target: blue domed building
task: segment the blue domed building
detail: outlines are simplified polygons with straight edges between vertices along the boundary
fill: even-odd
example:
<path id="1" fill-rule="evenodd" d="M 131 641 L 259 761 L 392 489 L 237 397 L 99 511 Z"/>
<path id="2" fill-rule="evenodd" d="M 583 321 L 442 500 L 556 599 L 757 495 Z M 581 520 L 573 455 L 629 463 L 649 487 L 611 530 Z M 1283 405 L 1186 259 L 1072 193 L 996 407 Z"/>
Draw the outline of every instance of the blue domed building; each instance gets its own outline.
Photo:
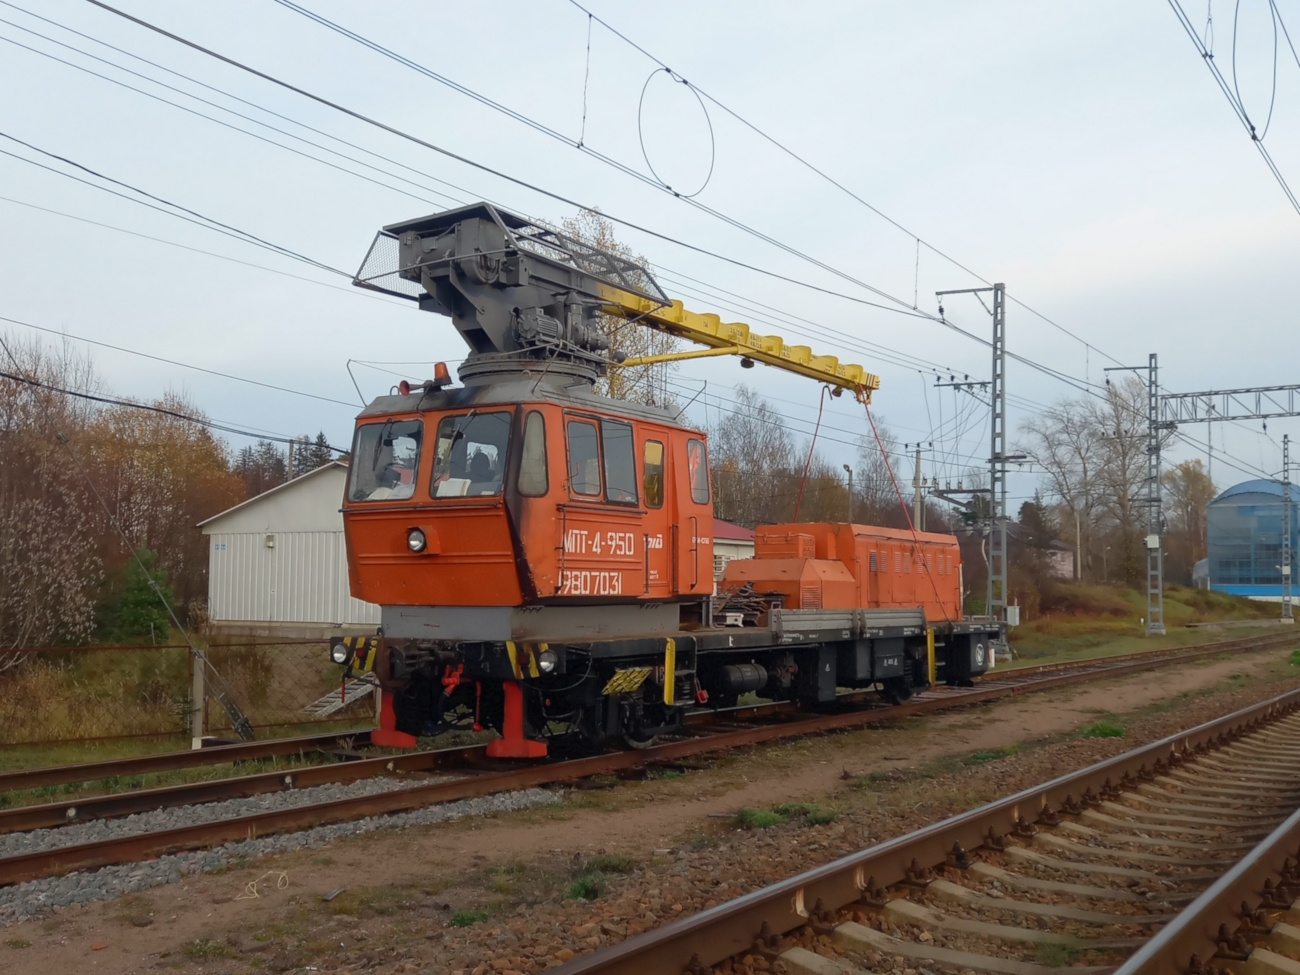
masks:
<path id="1" fill-rule="evenodd" d="M 1280 601 L 1282 582 L 1282 541 L 1283 519 L 1282 483 L 1276 480 L 1258 479 L 1238 484 L 1225 490 L 1210 503 L 1207 510 L 1207 556 L 1209 589 L 1269 601 Z M 1297 581 L 1296 561 L 1300 556 L 1300 508 L 1296 500 L 1300 490 L 1293 483 L 1291 509 L 1291 576 L 1294 585 Z"/>

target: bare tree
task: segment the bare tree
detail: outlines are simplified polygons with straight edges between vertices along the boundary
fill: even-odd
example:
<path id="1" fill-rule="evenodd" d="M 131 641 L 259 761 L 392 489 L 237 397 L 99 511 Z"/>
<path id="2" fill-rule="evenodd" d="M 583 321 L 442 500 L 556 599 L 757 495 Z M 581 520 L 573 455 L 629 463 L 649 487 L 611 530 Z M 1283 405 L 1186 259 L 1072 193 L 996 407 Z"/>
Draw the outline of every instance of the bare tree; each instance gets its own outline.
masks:
<path id="1" fill-rule="evenodd" d="M 793 439 L 776 409 L 747 387 L 741 384 L 736 391 L 736 408 L 719 422 L 710 433 L 711 468 L 714 482 L 715 510 L 718 517 L 748 525 L 786 520 L 792 515 L 798 484 L 792 483 L 799 460 Z"/>
<path id="2" fill-rule="evenodd" d="M 854 483 L 856 520 L 860 523 L 902 528 L 907 524 L 907 515 L 903 508 L 907 497 L 900 501 L 904 481 L 911 483 L 911 476 L 899 476 L 904 460 L 898 455 L 890 452 L 889 445 L 896 442 L 888 428 L 878 418 L 875 429 L 881 439 L 878 444 L 875 434 L 862 437 L 858 445 L 858 460 Z"/>
<path id="3" fill-rule="evenodd" d="M 1061 526 L 1066 530 L 1074 529 L 1075 540 L 1081 546 L 1080 565 L 1084 565 L 1083 553 L 1090 551 L 1095 514 L 1101 502 L 1102 486 L 1099 471 L 1105 460 L 1098 415 L 1082 401 L 1061 401 L 1022 424 L 1022 439 L 1018 446 L 1019 450 L 1044 471 L 1050 495 L 1056 498 L 1068 511 L 1069 524 Z"/>
<path id="4" fill-rule="evenodd" d="M 1181 462 L 1162 475 L 1168 518 L 1168 537 L 1166 542 L 1171 558 L 1166 570 L 1166 576 L 1189 578 L 1194 564 L 1207 555 L 1207 508 L 1216 495 L 1215 487 L 1199 458 Z"/>
<path id="5" fill-rule="evenodd" d="M 668 389 L 668 380 L 673 370 L 671 362 L 638 366 L 611 366 L 608 376 L 597 383 L 597 391 L 613 398 L 667 407 L 675 401 Z M 679 346 L 674 337 L 645 325 L 614 316 L 597 316 L 596 323 L 610 341 L 610 351 L 633 358 L 670 353 Z M 612 223 L 595 210 L 581 210 L 577 216 L 563 220 L 563 231 L 582 242 L 630 261 L 643 268 L 650 263 L 616 238 Z M 644 287 L 649 283 L 643 278 L 638 284 Z"/>
<path id="6" fill-rule="evenodd" d="M 250 498 L 274 487 L 284 484 L 287 479 L 287 458 L 285 452 L 270 441 L 260 440 L 255 444 L 243 447 L 237 455 L 232 469 L 244 483 L 246 496 Z"/>
<path id="7" fill-rule="evenodd" d="M 1046 492 L 1065 508 L 1061 532 L 1081 538 L 1086 575 L 1095 577 L 1093 558 L 1099 547 L 1103 554 L 1113 551 L 1107 564 L 1118 569 L 1127 584 L 1137 586 L 1142 578 L 1140 531 L 1145 512 L 1138 497 L 1146 476 L 1147 452 L 1146 386 L 1134 376 L 1107 386 L 1105 397 L 1087 397 L 1059 402 L 1022 425 L 1019 448 L 1044 470 Z"/>
<path id="8" fill-rule="evenodd" d="M 58 643 L 77 643 L 89 638 L 94 624 L 94 595 L 101 576 L 95 528 L 85 482 L 64 445 L 63 438 L 75 441 L 92 413 L 87 401 L 22 382 L 23 377 L 55 388 L 98 389 L 90 360 L 75 354 L 67 344 L 49 350 L 36 343 L 9 337 L 5 341 L 19 363 L 5 362 L 3 371 L 16 378 L 0 378 L 0 648 L 14 649 Z M 18 665 L 21 655 L 7 654 L 0 658 L 0 670 Z"/>
<path id="9" fill-rule="evenodd" d="M 1139 533 L 1145 512 L 1136 498 L 1146 477 L 1147 454 L 1147 393 L 1145 384 L 1135 377 L 1130 376 L 1107 386 L 1104 401 L 1088 400 L 1087 407 L 1091 410 L 1102 433 L 1101 438 L 1103 463 L 1098 473 L 1101 486 L 1100 507 L 1116 534 L 1114 547 L 1118 552 L 1116 563 L 1127 585 L 1135 587 L 1142 583 L 1143 567 Z"/>

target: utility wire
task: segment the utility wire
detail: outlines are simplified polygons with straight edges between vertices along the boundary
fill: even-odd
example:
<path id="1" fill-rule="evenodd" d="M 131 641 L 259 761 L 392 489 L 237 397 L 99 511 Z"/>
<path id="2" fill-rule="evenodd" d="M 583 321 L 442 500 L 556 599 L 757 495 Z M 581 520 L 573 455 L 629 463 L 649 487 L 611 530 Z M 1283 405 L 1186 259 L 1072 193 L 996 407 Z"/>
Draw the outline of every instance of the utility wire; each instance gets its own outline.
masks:
<path id="1" fill-rule="evenodd" d="M 86 0 L 94 5 L 113 13 L 196 50 L 334 109 L 421 145 L 522 186 L 581 209 L 591 209 L 573 201 L 492 169 L 351 110 L 240 63 L 109 6 L 97 0 Z M 659 238 L 745 268 L 854 302 L 901 313 L 908 314 L 908 309 L 892 308 L 785 276 L 732 259 L 610 215 L 604 215 L 612 220 Z M 1014 353 L 1009 353 L 1010 357 L 1086 393 L 1097 394 L 1085 387 L 1095 385 L 1046 366 Z M 988 347 L 991 343 L 949 321 L 925 313 L 909 312 L 916 317 L 929 318 Z M 901 300 L 885 295 L 899 305 L 903 304 Z M 778 246 L 785 246 L 777 241 L 772 241 Z"/>
<path id="2" fill-rule="evenodd" d="M 1280 11 L 1277 8 L 1275 0 L 1270 0 L 1270 5 L 1272 8 L 1276 23 L 1281 29 L 1288 46 L 1298 67 L 1300 67 L 1300 57 L 1292 41 Z"/>
<path id="3" fill-rule="evenodd" d="M 572 5 L 648 58 L 660 67 L 669 72 L 732 118 L 780 151 L 906 235 L 914 239 L 918 247 L 917 259 L 919 264 L 919 246 L 925 248 L 986 285 L 993 283 L 924 239 L 875 206 L 815 164 L 715 97 L 679 75 L 667 64 L 606 21 L 593 13 L 576 0 L 568 0 Z M 1118 360 L 1063 326 L 1034 309 L 1009 293 L 1005 296 L 1036 317 L 1088 348 L 1095 350 L 1111 361 L 1120 364 Z"/>
<path id="4" fill-rule="evenodd" d="M 931 315 L 916 312 L 896 299 L 863 283 L 862 286 L 891 300 L 896 305 L 887 305 L 850 295 L 746 262 L 679 239 L 630 220 L 601 210 L 474 160 L 292 84 L 159 27 L 98 0 L 84 1 L 217 60 L 376 128 L 498 178 L 579 210 L 599 213 L 606 219 L 655 238 L 738 267 L 830 296 L 912 317 L 934 319 Z"/>
<path id="5" fill-rule="evenodd" d="M 575 139 L 529 116 L 466 86 L 290 0 L 274 0 L 280 5 L 430 79 L 435 81 L 551 138 L 593 157 L 644 184 L 674 196 L 744 232 L 894 303 L 905 309 L 910 307 L 906 302 L 860 279 L 717 210 L 672 189 L 655 177 L 645 175 L 632 167 L 585 144 L 581 138 Z M 98 0 L 89 0 L 101 6 Z"/>
<path id="6" fill-rule="evenodd" d="M 711 256 L 715 256 L 722 260 L 762 273 L 770 275 L 789 282 L 797 284 L 801 286 L 811 288 L 833 296 L 838 297 L 861 304 L 899 313 L 913 314 L 916 317 L 920 317 L 939 322 L 941 324 L 969 338 L 972 338 L 984 345 L 988 347 L 991 343 L 977 335 L 971 333 L 949 321 L 945 320 L 941 317 L 937 318 L 934 316 L 927 313 L 919 312 L 913 312 L 897 308 L 891 308 L 887 306 L 881 305 L 878 303 L 865 300 L 854 296 L 848 295 L 828 289 L 803 281 L 796 279 L 760 268 L 729 258 L 724 257 L 715 253 L 715 252 L 705 250 L 675 239 L 644 228 L 639 225 L 629 223 L 626 221 L 620 221 L 619 218 L 610 216 L 609 219 L 615 220 L 617 222 L 621 222 L 636 229 L 642 230 L 669 241 L 701 252 Z M 271 77 L 263 73 L 247 67 L 236 62 L 234 62 L 222 55 L 217 54 L 199 46 L 182 38 L 176 37 L 158 28 L 145 24 L 151 29 L 157 31 L 182 43 L 222 60 L 236 65 L 242 69 L 249 71 L 257 75 L 271 80 L 275 83 L 291 89 L 295 91 L 299 91 L 307 97 L 312 98 L 329 106 L 337 108 L 341 111 L 355 116 L 359 118 L 365 119 L 365 117 L 358 114 L 347 109 L 343 109 L 341 106 L 337 106 L 332 103 L 306 92 L 301 92 L 301 90 Z M 1056 379 L 1063 381 L 1077 389 L 1080 388 L 1077 383 L 1082 382 L 1057 370 L 1052 369 L 1016 353 L 1008 353 L 1012 358 L 1025 364 Z M 236 126 L 230 126 L 226 123 L 223 123 L 201 113 L 194 113 L 193 110 L 178 105 L 165 99 L 158 99 L 181 109 L 192 113 L 193 114 L 198 114 L 199 116 L 222 125 L 229 128 L 233 128 L 244 133 L 260 139 L 271 142 L 274 145 L 278 145 L 282 148 L 285 148 L 300 155 L 304 155 L 308 158 L 316 159 L 316 161 L 322 161 L 309 155 L 311 154 L 306 154 L 282 145 L 271 140 L 267 140 L 253 133 L 250 133 L 245 130 L 241 129 Z M 448 153 L 440 148 L 424 142 L 412 136 L 408 136 L 406 133 L 401 133 L 404 137 L 412 139 L 424 145 L 428 146 L 446 154 Z M 555 194 L 549 194 L 547 195 L 563 200 L 571 205 L 582 207 L 582 205 L 558 196 Z M 348 172 L 353 175 L 361 176 L 361 174 L 354 173 L 344 167 L 333 166 L 335 165 L 330 163 L 324 163 L 345 172 Z M 114 12 L 135 22 L 144 23 L 138 19 L 114 10 Z M 123 86 L 140 93 L 148 95 L 149 97 L 157 99 L 157 96 L 149 95 L 150 93 L 142 92 L 138 89 L 136 89 L 132 86 L 127 85 Z M 112 10 L 112 8 L 108 8 L 107 5 L 98 2 L 98 0 L 87 0 L 93 4 Z M 343 158 L 347 158 L 355 162 L 359 162 L 360 164 L 369 166 L 371 165 L 358 160 L 352 159 L 352 157 L 343 156 Z M 315 143 L 309 143 L 326 151 L 333 152 L 333 151 L 320 146 Z M 293 138 L 297 138 L 288 133 L 284 133 L 284 131 L 280 129 L 275 130 Z M 14 4 L 5 4 L 21 11 L 23 8 L 15 6 Z M 89 72 L 101 78 L 105 77 L 95 72 Z M 373 123 L 385 128 L 389 128 L 391 127 L 384 126 L 383 123 Z M 80 67 L 75 65 L 71 65 L 70 62 L 62 62 L 73 67 Z M 220 91 L 220 89 L 216 89 L 211 86 L 205 86 L 214 90 Z M 337 269 L 329 268 L 337 273 L 345 273 L 343 272 L 337 272 Z M 897 302 L 901 304 L 900 299 L 892 299 Z M 472 165 L 480 165 L 467 160 Z M 247 120 L 248 116 L 239 115 Z M 543 191 L 538 188 L 540 192 L 546 193 L 549 191 Z M 62 59 L 54 58 L 54 60 L 62 61 Z M 487 169 L 487 167 L 480 166 L 479 168 Z M 497 171 L 488 169 L 489 172 L 495 172 Z M 104 80 L 114 81 L 114 80 L 105 78 Z M 279 116 L 286 119 L 288 116 Z M 370 178 L 362 176 L 361 178 L 369 179 Z M 257 122 L 256 120 L 248 119 L 251 121 Z M 531 184 L 521 184 L 524 185 L 531 186 Z M 777 242 L 776 243 L 780 246 L 784 246 Z M 42 19 L 48 21 L 47 17 Z M 120 82 L 113 82 L 120 85 Z M 113 48 L 117 51 L 121 49 Z M 36 53 L 45 53 L 37 51 Z M 188 96 L 192 98 L 197 96 Z M 257 123 L 261 125 L 266 123 Z M 383 159 L 388 157 L 379 157 Z M 367 122 L 372 120 L 366 119 Z M 521 181 L 515 180 L 516 183 Z M 4 2 L 4 0 L 0 0 L 0 2 Z M 86 35 L 78 35 L 82 37 Z M 58 44 L 62 42 L 54 42 Z M 130 69 L 122 69 L 126 71 Z M 249 104 L 246 100 L 242 100 Z M 298 125 L 302 123 L 294 123 Z M 394 132 L 398 130 L 390 130 Z M 321 130 L 313 130 L 317 132 Z M 367 152 L 370 150 L 362 150 Z M 369 167 L 373 169 L 377 167 Z M 388 175 L 396 175 L 390 173 Z M 371 182 L 375 182 L 374 180 L 370 180 Z M 387 185 L 382 183 L 379 185 Z M 27 48 L 30 50 L 35 50 L 33 49 Z M 154 62 L 147 62 L 152 64 Z M 102 61 L 104 59 L 98 59 Z M 328 137 L 332 138 L 334 137 L 330 136 Z M 394 187 L 389 187 L 395 189 Z"/>
<path id="7" fill-rule="evenodd" d="M 283 270 L 188 245 L 72 214 L 9 197 L 0 196 L 1 201 L 142 239 L 151 241 L 247 267 L 261 270 L 299 281 L 396 306 L 406 307 L 407 302 L 386 296 L 371 290 L 333 284 Z"/>
<path id="8" fill-rule="evenodd" d="M 180 79 L 313 133 L 473 197 L 471 191 L 402 162 L 223 89 L 50 19 L 5 0 L 0 0 L 0 5 L 6 6 Z M 355 158 L 302 138 L 287 131 L 131 69 L 117 63 L 9 21 L 0 21 L 35 36 L 169 90 L 325 151 L 458 202 L 462 201 Z M 0 37 L 7 42 L 112 83 L 256 138 L 261 137 L 140 89 L 35 48 L 20 44 L 12 39 Z M 308 158 L 316 158 L 270 140 L 262 140 Z M 342 171 L 351 172 L 341 167 L 334 166 Z"/>
<path id="9" fill-rule="evenodd" d="M 257 433 L 215 421 L 163 407 L 112 397 L 102 396 L 52 385 L 21 375 L 0 371 L 0 377 L 36 388 L 48 390 L 63 395 L 103 404 L 119 406 L 172 417 L 210 429 L 259 440 L 288 444 L 301 444 L 305 442 L 300 438 L 288 438 L 269 434 Z M 327 444 L 318 444 L 313 441 L 312 446 L 325 446 L 332 452 L 344 455 L 350 453 L 349 449 L 340 448 Z"/>
<path id="10" fill-rule="evenodd" d="M 287 257 L 350 279 L 353 275 L 285 248 L 262 241 L 252 235 L 232 229 L 223 229 L 227 226 L 196 213 L 197 218 L 185 215 L 196 211 L 177 212 L 79 177 L 54 167 L 0 148 L 0 154 L 42 169 L 137 204 L 206 229 Z M 0 131 L 0 138 L 6 138 L 62 161 L 63 157 L 55 156 Z M 151 196 L 143 191 L 107 177 L 100 177 L 130 188 L 144 196 Z M 66 160 L 71 164 L 90 173 L 95 171 Z"/>
<path id="11" fill-rule="evenodd" d="M 217 220 L 100 172 L 64 156 L 48 151 L 0 130 L 0 136 L 51 159 L 64 163 L 99 179 L 123 188 L 211 225 L 216 229 L 235 235 L 259 246 L 312 265 L 324 270 L 351 278 L 351 274 L 305 256 L 300 253 L 270 242 L 249 232 Z M 31 162 L 13 154 L 5 153 L 16 158 Z"/>
<path id="12" fill-rule="evenodd" d="M 357 173 L 344 167 L 338 166 L 325 160 L 321 160 L 316 157 L 284 145 L 236 126 L 231 126 L 226 123 L 200 112 L 195 111 L 168 99 L 158 97 L 133 86 L 124 84 L 97 72 L 91 71 L 73 63 L 61 58 L 55 57 L 39 50 L 20 44 L 16 45 L 34 53 L 40 54 L 65 65 L 81 70 L 101 79 L 128 89 L 137 93 L 153 99 L 158 100 L 181 110 L 197 116 L 206 120 L 211 121 L 224 127 L 231 128 L 244 134 L 304 157 L 321 163 L 335 169 L 349 174 L 403 194 L 410 196 L 416 196 L 404 190 L 373 179 L 363 174 Z M 69 45 L 62 42 L 30 30 L 29 29 L 0 18 L 0 23 L 9 24 L 9 25 L 33 34 L 43 39 L 67 48 L 85 56 L 93 58 L 98 61 L 134 75 L 152 83 L 161 85 L 169 90 L 176 92 L 187 97 L 195 98 L 201 102 L 219 110 L 230 112 L 231 110 L 207 99 L 200 98 L 173 86 L 165 84 L 147 76 L 123 67 L 112 62 Z M 338 153 L 336 151 L 309 140 L 304 140 L 282 129 L 275 126 L 269 126 L 265 123 L 239 112 L 232 112 L 236 116 L 259 125 L 262 125 L 289 138 L 297 139 L 306 143 L 323 151 L 339 155 L 343 158 L 356 163 L 401 180 L 415 186 L 421 185 L 406 178 L 374 166 L 362 160 L 358 160 L 353 157 Z M 839 332 L 832 333 L 839 339 L 855 342 L 862 346 L 871 346 L 871 354 L 881 358 L 885 358 L 898 364 L 905 364 L 895 358 L 899 354 L 893 352 L 885 347 L 877 345 L 851 336 L 847 333 Z M 467 201 L 448 196 L 437 191 L 431 191 L 458 204 L 462 204 Z M 24 9 L 11 4 L 6 3 L 5 0 L 0 0 L 0 4 L 13 7 L 19 10 Z M 260 110 L 269 111 L 258 106 L 251 102 L 241 99 L 247 104 L 252 105 Z M 195 80 L 177 72 L 170 72 L 191 81 Z M 205 86 L 215 91 L 220 91 L 222 90 L 206 84 Z M 16 43 L 7 38 L 0 36 L 0 40 Z M 295 122 L 287 116 L 280 115 L 278 116 L 292 122 Z M 435 202 L 421 197 L 415 197 L 426 202 Z M 150 61 L 145 62 L 157 67 L 161 67 Z M 326 137 L 333 138 L 327 133 L 320 133 Z M 934 365 L 940 369 L 945 367 L 939 367 L 935 364 L 924 363 L 927 365 Z M 366 152 L 370 151 L 357 147 L 361 151 Z M 21 206 L 21 201 L 9 201 L 12 202 L 18 202 Z M 112 49 L 122 51 L 118 47 Z M 833 330 L 825 329 L 828 333 Z M 923 362 L 923 360 L 915 360 L 918 362 Z M 29 13 L 27 10 L 22 12 Z M 73 219 L 82 219 L 73 217 Z M 229 93 L 221 92 L 228 95 Z M 47 18 L 40 18 L 44 20 Z M 201 84 L 201 82 L 194 82 Z"/>
<path id="13" fill-rule="evenodd" d="M 435 201 L 300 150 L 156 94 L 149 92 L 68 60 L 0 35 L 0 40 L 148 98 L 249 137 L 400 194 L 434 205 L 440 205 Z M 294 140 L 409 184 L 420 186 L 412 180 L 275 126 L 146 75 L 1 18 L 0 23 L 9 25 L 154 84 Z M 427 192 L 451 201 L 450 195 L 421 186 Z"/>
<path id="14" fill-rule="evenodd" d="M 899 310 L 919 311 L 914 302 L 909 305 L 904 299 L 895 296 L 781 241 L 697 200 L 673 190 L 658 180 L 645 176 L 629 166 L 595 150 L 520 112 L 506 106 L 425 66 L 290 0 L 274 0 L 279 4 L 361 45 L 489 107 L 541 133 L 588 154 L 646 184 L 667 192 L 735 228 L 892 302 L 899 306 Z M 877 213 L 881 212 L 804 160 L 701 91 L 703 95 L 785 151 Z M 944 325 L 968 337 L 979 338 L 939 316 L 921 314 L 926 318 Z M 1018 357 L 1023 363 L 1040 370 L 1047 369 L 1023 357 Z M 689 83 L 662 63 L 662 68 L 692 88 Z M 896 226 L 912 235 L 890 218 L 884 217 Z M 1083 340 L 1063 329 L 1069 335 L 1079 341 Z M 1058 379 L 1065 375 L 1057 372 Z M 99 5 L 98 0 L 88 0 Z"/>
<path id="15" fill-rule="evenodd" d="M 210 57 L 391 134 L 559 202 L 581 210 L 597 212 L 611 221 L 714 259 L 808 289 L 862 305 L 935 322 L 987 346 L 992 343 L 938 316 L 913 310 L 907 302 L 850 275 L 696 201 L 687 201 L 714 216 L 795 256 L 861 287 L 893 303 L 888 305 L 840 292 L 752 264 L 682 240 L 621 217 L 603 211 L 476 161 L 252 67 L 111 6 L 101 0 L 84 0 L 88 3 Z M 1009 357 L 1082 390 L 1084 382 L 1022 356 L 1008 352 Z"/>
<path id="16" fill-rule="evenodd" d="M 354 403 L 243 377 L 236 375 L 112 344 L 101 340 L 91 339 L 13 318 L 0 315 L 0 321 L 6 322 L 64 338 L 70 338 L 93 345 L 188 369 L 218 377 L 248 384 L 275 391 L 287 393 L 323 402 L 355 408 Z"/>
<path id="17" fill-rule="evenodd" d="M 1300 200 L 1296 197 L 1259 136 L 1245 109 L 1219 70 L 1216 63 L 1182 7 L 1179 0 L 1168 0 L 1169 4 L 1203 60 L 1219 88 L 1229 103 L 1242 126 L 1251 137 L 1252 142 L 1294 209 L 1300 215 Z M 1288 45 L 1291 40 L 1287 34 Z"/>

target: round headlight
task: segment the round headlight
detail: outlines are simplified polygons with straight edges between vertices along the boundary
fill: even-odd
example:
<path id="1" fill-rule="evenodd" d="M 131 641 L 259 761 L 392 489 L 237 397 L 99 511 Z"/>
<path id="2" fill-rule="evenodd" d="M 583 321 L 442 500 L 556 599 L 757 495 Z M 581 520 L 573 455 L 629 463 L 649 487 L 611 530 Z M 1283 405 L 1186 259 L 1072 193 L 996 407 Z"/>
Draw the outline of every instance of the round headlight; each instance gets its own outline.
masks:
<path id="1" fill-rule="evenodd" d="M 340 642 L 331 644 L 330 651 L 330 655 L 332 660 L 335 664 L 342 665 L 346 663 L 350 655 L 350 650 L 345 644 Z"/>
<path id="2" fill-rule="evenodd" d="M 545 649 L 538 654 L 537 663 L 539 670 L 544 673 L 550 673 L 554 671 L 558 663 L 558 656 L 553 650 Z"/>
<path id="3" fill-rule="evenodd" d="M 427 545 L 427 540 L 424 532 L 418 528 L 412 528 L 408 533 L 407 541 L 409 550 L 415 553 L 423 552 Z"/>

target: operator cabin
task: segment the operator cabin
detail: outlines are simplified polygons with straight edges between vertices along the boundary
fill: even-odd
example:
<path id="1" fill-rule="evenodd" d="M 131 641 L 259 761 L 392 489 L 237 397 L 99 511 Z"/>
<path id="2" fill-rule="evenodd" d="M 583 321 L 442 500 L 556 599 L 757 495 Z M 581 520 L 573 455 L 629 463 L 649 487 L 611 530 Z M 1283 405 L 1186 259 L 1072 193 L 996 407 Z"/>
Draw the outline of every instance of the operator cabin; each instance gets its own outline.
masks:
<path id="1" fill-rule="evenodd" d="M 209 630 L 223 635 L 315 639 L 339 635 L 372 635 L 380 622 L 379 606 L 353 598 L 350 593 L 340 505 L 347 479 L 348 465 L 335 461 L 265 492 L 202 522 L 199 527 L 209 539 Z M 754 557 L 753 531 L 715 519 L 715 576 L 733 559 Z M 396 494 L 411 488 L 400 483 L 376 488 Z"/>

